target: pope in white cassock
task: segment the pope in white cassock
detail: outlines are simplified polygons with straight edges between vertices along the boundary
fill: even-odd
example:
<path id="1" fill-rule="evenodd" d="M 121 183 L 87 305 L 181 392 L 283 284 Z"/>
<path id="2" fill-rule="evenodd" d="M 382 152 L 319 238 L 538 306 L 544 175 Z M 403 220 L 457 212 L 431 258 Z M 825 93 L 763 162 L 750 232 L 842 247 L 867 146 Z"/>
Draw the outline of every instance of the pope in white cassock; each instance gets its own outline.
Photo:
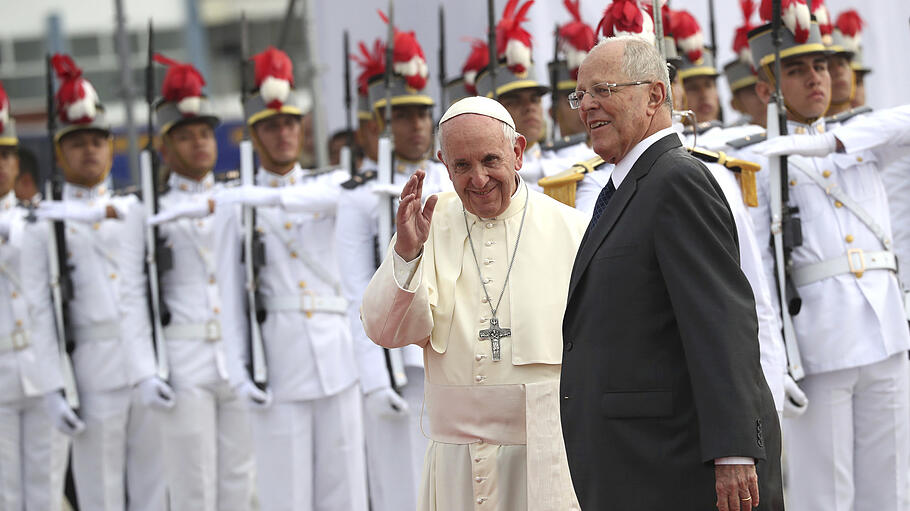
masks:
<path id="1" fill-rule="evenodd" d="M 403 189 L 396 220 L 397 232 L 390 250 L 365 291 L 361 312 L 366 334 L 376 343 L 389 348 L 415 344 L 424 348 L 426 387 L 424 432 L 431 440 L 426 454 L 419 510 L 563 511 L 578 508 L 568 470 L 559 417 L 558 391 L 562 348 L 561 328 L 571 269 L 589 217 L 530 189 L 518 174 L 527 140 L 516 132 L 513 118 L 498 102 L 482 97 L 470 97 L 453 104 L 439 122 L 440 157 L 456 190 L 429 197 L 421 209 L 424 172 L 415 172 Z"/>

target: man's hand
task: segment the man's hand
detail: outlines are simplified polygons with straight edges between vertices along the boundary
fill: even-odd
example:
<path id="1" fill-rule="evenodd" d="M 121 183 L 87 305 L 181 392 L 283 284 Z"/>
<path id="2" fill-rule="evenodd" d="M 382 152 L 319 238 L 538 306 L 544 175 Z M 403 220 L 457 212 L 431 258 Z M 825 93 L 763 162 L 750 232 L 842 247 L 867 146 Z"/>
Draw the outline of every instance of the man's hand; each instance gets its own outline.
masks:
<path id="1" fill-rule="evenodd" d="M 829 132 L 819 135 L 789 135 L 771 138 L 762 144 L 756 147 L 756 152 L 768 157 L 787 155 L 797 155 L 809 157 L 823 157 L 838 150 L 838 141 L 833 133 Z"/>
<path id="2" fill-rule="evenodd" d="M 793 418 L 801 416 L 806 411 L 809 401 L 807 397 L 791 376 L 787 373 L 784 380 L 784 388 L 785 394 L 783 416 L 789 418 Z"/>
<path id="3" fill-rule="evenodd" d="M 85 223 L 91 223 L 98 222 L 107 218 L 116 218 L 116 210 L 107 205 L 100 205 L 90 206 L 76 202 L 53 201 L 48 200 L 40 202 L 35 212 L 36 217 L 43 220 L 48 220 L 59 221 L 63 220 L 74 221 Z"/>
<path id="4" fill-rule="evenodd" d="M 719 511 L 747 511 L 751 508 L 759 506 L 758 480 L 754 465 L 715 465 L 715 473 L 717 501 L 717 507 Z"/>
<path id="5" fill-rule="evenodd" d="M 435 195 L 430 197 L 421 210 L 421 198 L 423 182 L 426 175 L 424 171 L 419 170 L 411 176 L 401 193 L 400 202 L 396 218 L 397 236 L 395 246 L 395 252 L 406 261 L 412 261 L 420 254 L 424 244 L 427 241 L 432 217 L 437 200 Z"/>

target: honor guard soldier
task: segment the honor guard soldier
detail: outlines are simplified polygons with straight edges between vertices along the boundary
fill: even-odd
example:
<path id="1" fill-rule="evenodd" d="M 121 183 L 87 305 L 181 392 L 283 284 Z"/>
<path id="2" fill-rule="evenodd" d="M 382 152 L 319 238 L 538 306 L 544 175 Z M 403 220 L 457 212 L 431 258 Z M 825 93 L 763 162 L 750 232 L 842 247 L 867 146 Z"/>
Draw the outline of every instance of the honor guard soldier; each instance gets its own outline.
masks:
<path id="1" fill-rule="evenodd" d="M 861 42 L 861 36 L 862 28 L 865 23 L 855 9 L 849 9 L 838 15 L 832 34 L 836 41 L 840 37 L 843 41 L 842 46 L 852 48 L 851 67 L 854 71 L 855 89 L 852 104 L 853 108 L 864 106 L 866 102 L 865 87 L 864 80 L 866 75 L 872 72 L 872 69 L 865 65 L 863 58 L 863 50 Z"/>
<path id="2" fill-rule="evenodd" d="M 428 157 L 432 148 L 432 108 L 435 100 L 425 91 L 427 72 L 423 52 L 413 32 L 395 31 L 388 89 L 385 85 L 383 52 L 386 48 L 380 41 L 371 53 L 365 51 L 358 61 L 362 68 L 361 79 L 368 82 L 372 113 L 379 129 L 389 129 L 392 135 L 390 182 L 380 182 L 376 165 L 343 185 L 335 234 L 345 296 L 350 301 L 349 312 L 364 399 L 364 423 L 371 508 L 375 511 L 393 511 L 416 508 L 421 472 L 427 441 L 421 432 L 419 421 L 424 394 L 423 358 L 419 348 L 413 347 L 387 352 L 367 339 L 360 318 L 361 296 L 378 266 L 378 254 L 383 253 L 390 239 L 379 240 L 380 234 L 391 230 L 394 214 L 386 217 L 391 225 L 380 225 L 384 220 L 382 209 L 397 207 L 397 199 L 405 183 L 418 169 L 426 173 L 425 184 L 426 195 L 452 188 L 444 166 Z M 386 127 L 385 112 L 389 101 L 391 106 L 391 123 Z M 380 162 L 388 155 L 379 155 Z"/>
<path id="3" fill-rule="evenodd" d="M 688 145 L 692 146 L 692 139 L 708 138 L 719 133 L 723 125 L 720 119 L 720 105 L 716 82 L 719 72 L 715 69 L 713 50 L 705 46 L 703 32 L 698 22 L 692 14 L 685 10 L 673 11 L 672 20 L 673 34 L 680 60 L 678 75 L 682 82 L 686 97 L 686 106 L 695 113 L 696 126 L 688 125 L 686 132 Z M 696 140 L 696 144 L 703 146 L 705 140 Z"/>
<path id="4" fill-rule="evenodd" d="M 321 172 L 303 170 L 298 162 L 304 140 L 302 120 L 310 108 L 309 100 L 293 88 L 292 62 L 284 52 L 271 47 L 255 56 L 255 91 L 243 100 L 246 124 L 260 163 L 253 185 L 247 184 L 216 194 L 216 240 L 222 300 L 222 335 L 243 362 L 251 361 L 256 379 L 257 334 L 261 334 L 268 379 L 264 390 L 256 386 L 239 363 L 228 369 L 240 395 L 252 406 L 252 425 L 259 498 L 263 511 L 334 509 L 365 511 L 367 506 L 361 398 L 347 315 L 347 301 L 343 298 L 334 232 L 336 207 L 341 183 L 351 176 L 345 168 Z M 232 202 L 255 208 L 251 225 L 245 226 L 261 241 L 264 254 L 255 248 L 242 254 L 241 216 L 237 208 L 222 207 Z M 242 258 L 264 259 L 255 280 L 244 282 Z M 250 324 L 244 302 L 245 286 L 255 286 L 254 323 Z"/>
<path id="5" fill-rule="evenodd" d="M 107 183 L 113 155 L 112 136 L 96 91 L 69 56 L 57 54 L 52 60 L 59 84 L 54 103 L 60 127 L 52 137 L 64 179 L 62 201 L 43 200 L 36 211 L 38 218 L 65 222 L 66 260 L 59 262 L 71 268 L 72 298 L 68 303 L 69 330 L 64 333 L 75 344 L 72 357 L 81 406 L 79 412 L 86 429 L 72 439 L 72 469 L 80 508 L 103 511 L 166 510 L 164 463 L 161 446 L 161 410 L 173 407 L 174 395 L 170 387 L 157 377 L 148 308 L 144 233 L 145 213 L 136 196 L 112 196 Z M 31 244 L 25 260 L 43 266 L 48 257 L 48 236 L 54 236 L 54 229 L 35 229 L 39 241 Z M 38 310 L 53 310 L 49 294 L 41 294 Z M 43 286 L 50 281 L 45 272 Z"/>
<path id="6" fill-rule="evenodd" d="M 210 202 L 215 186 L 212 170 L 218 157 L 214 129 L 220 122 L 202 91 L 205 82 L 201 74 L 192 66 L 157 55 L 156 60 L 168 66 L 156 112 L 156 122 L 162 158 L 170 171 L 166 192 L 161 196 L 159 212 L 149 223 L 159 223 L 159 234 L 171 253 L 173 266 L 160 277 L 164 307 L 171 319 L 163 328 L 170 371 L 170 382 L 176 394 L 176 405 L 164 417 L 163 439 L 171 510 L 223 511 L 228 510 L 246 511 L 251 508 L 254 488 L 252 449 L 248 406 L 231 387 L 228 361 L 236 357 L 222 338 L 220 283 L 216 267 L 214 218 L 210 213 Z"/>
<path id="7" fill-rule="evenodd" d="M 532 35 L 521 26 L 527 19 L 527 13 L 534 0 L 529 0 L 519 6 L 520 0 L 508 0 L 502 16 L 496 27 L 496 47 L 498 60 L 495 64 L 495 72 L 491 73 L 490 65 L 477 75 L 476 86 L 479 95 L 497 99 L 509 112 L 516 124 L 517 131 L 526 138 L 528 145 L 524 152 L 520 174 L 527 184 L 536 191 L 542 191 L 537 183 L 541 178 L 559 173 L 573 163 L 572 159 L 567 160 L 557 157 L 554 151 L 544 148 L 547 128 L 541 98 L 549 92 L 549 87 L 537 80 L 534 64 L 531 58 Z"/>
<path id="8" fill-rule="evenodd" d="M 789 203 L 797 208 L 802 227 L 802 244 L 792 248 L 792 281 L 802 300 L 801 310 L 792 319 L 805 377 L 799 384 L 809 400 L 803 415 L 784 419 L 789 465 L 789 502 L 792 508 L 809 511 L 836 507 L 887 510 L 904 509 L 907 495 L 907 461 L 910 450 L 907 353 L 910 341 L 897 279 L 886 196 L 875 155 L 867 150 L 849 154 L 787 158 Z M 821 39 L 818 25 L 803 0 L 783 1 L 780 77 L 774 71 L 776 55 L 772 23 L 749 32 L 750 47 L 761 77 L 756 90 L 767 103 L 778 79 L 787 108 L 787 129 L 796 145 L 809 145 L 828 130 L 823 116 L 831 99 L 831 80 L 828 70 L 828 52 Z M 769 204 L 770 185 L 766 172 L 759 172 L 759 206 L 751 210 L 758 239 L 770 239 L 772 214 Z M 761 144 L 745 147 L 766 169 L 769 161 L 757 155 L 763 152 Z M 759 11 L 766 21 L 772 16 L 771 1 L 765 1 Z M 765 266 L 770 272 L 775 260 L 768 249 Z M 777 142 L 773 139 L 764 144 L 770 149 Z"/>
<path id="9" fill-rule="evenodd" d="M 755 88 L 758 79 L 748 42 L 748 32 L 755 27 L 751 20 L 757 5 L 754 0 L 740 0 L 740 4 L 743 14 L 743 24 L 735 30 L 733 42 L 733 51 L 736 56 L 734 60 L 726 64 L 723 70 L 732 95 L 731 107 L 742 115 L 739 120 L 731 124 L 732 128 L 751 125 L 764 128 L 766 124 L 766 106 L 757 95 Z M 740 138 L 747 134 L 743 134 L 731 138 Z"/>
<path id="10" fill-rule="evenodd" d="M 25 220 L 25 211 L 17 206 L 13 186 L 19 172 L 18 139 L 7 96 L 0 83 L 0 383 L 4 390 L 0 398 L 0 433 L 4 439 L 0 447 L 0 508 L 14 510 L 41 510 L 60 511 L 62 504 L 63 479 L 66 467 L 68 439 L 54 428 L 55 423 L 63 426 L 69 421 L 77 428 L 81 426 L 59 391 L 62 387 L 59 356 L 52 328 L 53 317 L 49 308 L 39 308 L 36 296 L 48 292 L 47 281 L 38 277 L 35 287 L 26 287 L 26 278 L 41 268 L 41 260 L 28 260 L 23 251 Z"/>

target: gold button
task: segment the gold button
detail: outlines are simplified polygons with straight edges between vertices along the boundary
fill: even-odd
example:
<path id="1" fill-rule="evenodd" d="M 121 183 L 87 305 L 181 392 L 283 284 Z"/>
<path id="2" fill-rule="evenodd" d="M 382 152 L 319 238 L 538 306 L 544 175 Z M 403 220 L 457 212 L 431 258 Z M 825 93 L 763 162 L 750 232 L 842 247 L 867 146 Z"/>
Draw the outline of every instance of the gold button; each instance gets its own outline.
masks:
<path id="1" fill-rule="evenodd" d="M 798 126 L 797 128 L 796 126 L 795 133 L 798 134 L 804 134 L 807 132 L 806 128 L 802 126 Z"/>
<path id="2" fill-rule="evenodd" d="M 841 208 L 843 207 L 843 203 L 839 201 L 835 201 L 835 207 L 837 208 Z"/>
<path id="3" fill-rule="evenodd" d="M 218 307 L 214 307 L 213 310 L 214 314 L 220 314 L 220 308 Z"/>
<path id="4" fill-rule="evenodd" d="M 290 253 L 290 257 L 296 259 L 298 257 L 298 253 L 295 251 L 291 251 Z"/>
<path id="5" fill-rule="evenodd" d="M 791 179 L 789 183 L 790 185 L 791 186 L 795 186 L 797 182 L 794 178 L 792 181 Z"/>
<path id="6" fill-rule="evenodd" d="M 864 159 L 860 156 L 857 156 L 856 161 L 858 162 L 862 162 L 863 160 Z"/>
<path id="7" fill-rule="evenodd" d="M 109 277 L 110 277 L 111 280 L 115 280 L 117 277 L 116 273 L 111 273 Z"/>
<path id="8" fill-rule="evenodd" d="M 15 323 L 17 328 L 21 328 L 23 325 L 23 324 L 22 320 L 18 319 L 17 319 Z"/>
<path id="9" fill-rule="evenodd" d="M 14 291 L 11 293 L 11 297 L 14 299 L 18 298 L 18 293 Z"/>
<path id="10" fill-rule="evenodd" d="M 823 176 L 823 177 L 828 178 L 832 175 L 831 171 L 827 170 L 826 170 L 822 172 Z"/>
<path id="11" fill-rule="evenodd" d="M 288 179 L 291 184 L 295 184 L 296 183 L 296 179 L 294 177 L 292 177 Z"/>
<path id="12" fill-rule="evenodd" d="M 278 181 L 276 180 L 271 180 L 270 185 L 270 186 L 275 187 L 279 186 L 278 185 Z"/>
<path id="13" fill-rule="evenodd" d="M 100 224 L 99 222 L 95 222 L 92 226 L 93 229 L 95 230 L 99 230 L 100 228 Z"/>
<path id="14" fill-rule="evenodd" d="M 298 287 L 302 289 L 306 287 L 306 282 L 301 280 L 301 281 L 298 282 Z"/>
<path id="15" fill-rule="evenodd" d="M 284 228 L 287 230 L 290 230 L 292 228 L 292 224 L 291 222 L 287 222 L 284 224 Z"/>
<path id="16" fill-rule="evenodd" d="M 825 127 L 824 125 L 820 125 L 816 127 L 817 132 L 820 133 L 824 133 L 825 131 Z"/>
<path id="17" fill-rule="evenodd" d="M 216 279 L 214 275 L 211 275 L 209 279 L 209 284 L 214 284 L 216 283 Z"/>
<path id="18" fill-rule="evenodd" d="M 845 240 L 847 243 L 851 243 L 854 241 L 854 237 L 852 235 L 848 234 L 845 238 Z"/>

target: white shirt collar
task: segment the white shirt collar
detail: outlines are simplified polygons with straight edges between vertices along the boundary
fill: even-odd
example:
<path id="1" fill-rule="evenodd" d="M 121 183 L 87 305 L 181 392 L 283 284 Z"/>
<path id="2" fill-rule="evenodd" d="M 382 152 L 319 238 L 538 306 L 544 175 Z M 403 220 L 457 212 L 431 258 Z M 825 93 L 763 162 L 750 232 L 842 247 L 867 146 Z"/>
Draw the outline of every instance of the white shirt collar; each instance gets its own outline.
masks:
<path id="1" fill-rule="evenodd" d="M 787 121 L 788 134 L 792 135 L 811 134 L 823 134 L 826 130 L 825 119 L 821 117 L 810 125 L 791 120 Z"/>
<path id="2" fill-rule="evenodd" d="M 644 152 L 659 140 L 668 135 L 677 133 L 672 126 L 658 131 L 635 145 L 630 152 L 616 164 L 613 171 L 611 179 L 614 185 L 614 187 L 618 189 L 624 179 L 629 173 L 634 165 Z"/>
<path id="3" fill-rule="evenodd" d="M 299 163 L 286 174 L 282 175 L 269 171 L 262 167 L 259 168 L 255 179 L 258 186 L 273 187 L 278 187 L 291 186 L 300 183 L 303 177 L 303 171 Z"/>
<path id="4" fill-rule="evenodd" d="M 200 193 L 210 191 L 214 184 L 214 175 L 210 172 L 201 180 L 197 181 L 181 175 L 172 171 L 168 179 L 168 184 L 171 190 L 187 193 Z"/>

